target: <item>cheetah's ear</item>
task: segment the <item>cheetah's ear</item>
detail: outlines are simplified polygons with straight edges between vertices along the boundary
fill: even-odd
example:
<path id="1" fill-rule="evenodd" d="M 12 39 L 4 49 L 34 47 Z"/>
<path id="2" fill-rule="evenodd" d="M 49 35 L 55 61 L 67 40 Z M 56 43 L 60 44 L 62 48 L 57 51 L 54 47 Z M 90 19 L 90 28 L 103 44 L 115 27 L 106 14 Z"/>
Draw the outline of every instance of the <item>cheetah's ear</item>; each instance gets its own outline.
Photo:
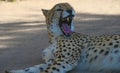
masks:
<path id="1" fill-rule="evenodd" d="M 43 14 L 44 14 L 45 18 L 48 14 L 49 10 L 43 9 L 41 9 Z"/>

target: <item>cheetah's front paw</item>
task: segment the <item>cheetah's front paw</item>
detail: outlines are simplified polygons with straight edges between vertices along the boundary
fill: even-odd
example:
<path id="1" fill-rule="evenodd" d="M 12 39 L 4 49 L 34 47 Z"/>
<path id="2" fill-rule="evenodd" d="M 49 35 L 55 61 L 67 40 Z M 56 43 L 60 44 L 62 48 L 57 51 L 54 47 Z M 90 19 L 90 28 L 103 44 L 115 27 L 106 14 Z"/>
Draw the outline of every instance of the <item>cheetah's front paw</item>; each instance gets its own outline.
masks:
<path id="1" fill-rule="evenodd" d="M 5 73 L 27 73 L 25 71 L 21 70 L 14 70 L 10 71 L 6 70 Z"/>
<path id="2" fill-rule="evenodd" d="M 10 72 L 6 70 L 5 73 L 10 73 Z"/>

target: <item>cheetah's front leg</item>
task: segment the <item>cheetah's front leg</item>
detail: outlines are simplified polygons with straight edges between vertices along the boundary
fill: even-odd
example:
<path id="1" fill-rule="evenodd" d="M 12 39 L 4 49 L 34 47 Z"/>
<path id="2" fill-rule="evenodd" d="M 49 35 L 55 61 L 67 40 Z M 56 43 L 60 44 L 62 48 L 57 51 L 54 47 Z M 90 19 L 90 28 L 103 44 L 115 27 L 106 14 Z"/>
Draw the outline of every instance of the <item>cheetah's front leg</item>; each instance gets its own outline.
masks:
<path id="1" fill-rule="evenodd" d="M 58 44 L 55 43 L 51 45 L 43 50 L 42 55 L 43 60 L 44 59 L 46 63 L 50 61 L 50 60 L 54 60 L 55 58 L 55 53 L 57 50 L 56 45 Z"/>
<path id="2" fill-rule="evenodd" d="M 27 68 L 22 70 L 23 69 L 19 70 L 15 70 L 7 71 L 4 73 L 39 73 L 44 70 L 48 67 L 48 65 L 52 64 L 52 62 L 49 62 L 45 64 L 36 65 L 32 67 Z"/>
<path id="3" fill-rule="evenodd" d="M 68 63 L 67 61 L 62 60 L 58 60 L 56 61 L 50 66 L 49 66 L 43 71 L 40 73 L 65 73 L 73 69 L 75 66 L 73 66 L 73 65 Z"/>
<path id="4" fill-rule="evenodd" d="M 44 49 L 46 50 L 43 51 L 43 59 L 44 59 L 46 64 L 34 65 L 36 66 L 31 67 L 21 70 L 16 70 L 6 71 L 6 73 L 39 73 L 45 69 L 46 69 L 48 65 L 52 64 L 55 57 L 54 58 L 54 53 L 56 50 L 56 44 L 53 44 L 48 47 Z"/>

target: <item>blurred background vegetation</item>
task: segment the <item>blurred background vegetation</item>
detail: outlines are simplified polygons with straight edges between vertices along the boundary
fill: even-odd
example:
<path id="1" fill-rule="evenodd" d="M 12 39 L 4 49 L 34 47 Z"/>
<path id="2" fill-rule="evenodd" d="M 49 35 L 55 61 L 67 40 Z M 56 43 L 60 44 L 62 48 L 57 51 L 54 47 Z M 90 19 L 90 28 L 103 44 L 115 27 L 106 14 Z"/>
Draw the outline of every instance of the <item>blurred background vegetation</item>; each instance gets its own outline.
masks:
<path id="1" fill-rule="evenodd" d="M 0 0 L 1 1 L 12 2 L 19 1 L 23 1 L 21 0 Z"/>

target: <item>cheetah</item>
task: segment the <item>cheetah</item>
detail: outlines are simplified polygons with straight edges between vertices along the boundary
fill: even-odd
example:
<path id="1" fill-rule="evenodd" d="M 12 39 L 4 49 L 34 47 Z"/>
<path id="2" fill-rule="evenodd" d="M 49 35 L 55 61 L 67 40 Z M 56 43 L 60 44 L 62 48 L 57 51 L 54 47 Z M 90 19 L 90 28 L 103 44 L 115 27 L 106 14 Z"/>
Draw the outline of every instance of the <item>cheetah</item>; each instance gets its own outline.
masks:
<path id="1" fill-rule="evenodd" d="M 72 70 L 75 69 L 75 68 L 80 70 L 80 72 L 85 71 L 105 72 L 120 72 L 120 35 L 117 35 L 91 36 L 84 34 L 78 33 L 74 31 L 74 20 L 75 12 L 73 8 L 70 4 L 66 3 L 58 3 L 60 4 L 56 4 L 52 9 L 48 10 L 42 9 L 42 11 L 45 17 L 47 26 L 47 30 L 49 39 L 49 41 L 51 44 L 50 46 L 43 51 L 43 58 L 45 61 L 45 63 L 43 64 L 35 65 L 35 66 L 20 70 L 16 70 L 6 71 L 6 73 L 67 73 L 67 72 Z"/>

